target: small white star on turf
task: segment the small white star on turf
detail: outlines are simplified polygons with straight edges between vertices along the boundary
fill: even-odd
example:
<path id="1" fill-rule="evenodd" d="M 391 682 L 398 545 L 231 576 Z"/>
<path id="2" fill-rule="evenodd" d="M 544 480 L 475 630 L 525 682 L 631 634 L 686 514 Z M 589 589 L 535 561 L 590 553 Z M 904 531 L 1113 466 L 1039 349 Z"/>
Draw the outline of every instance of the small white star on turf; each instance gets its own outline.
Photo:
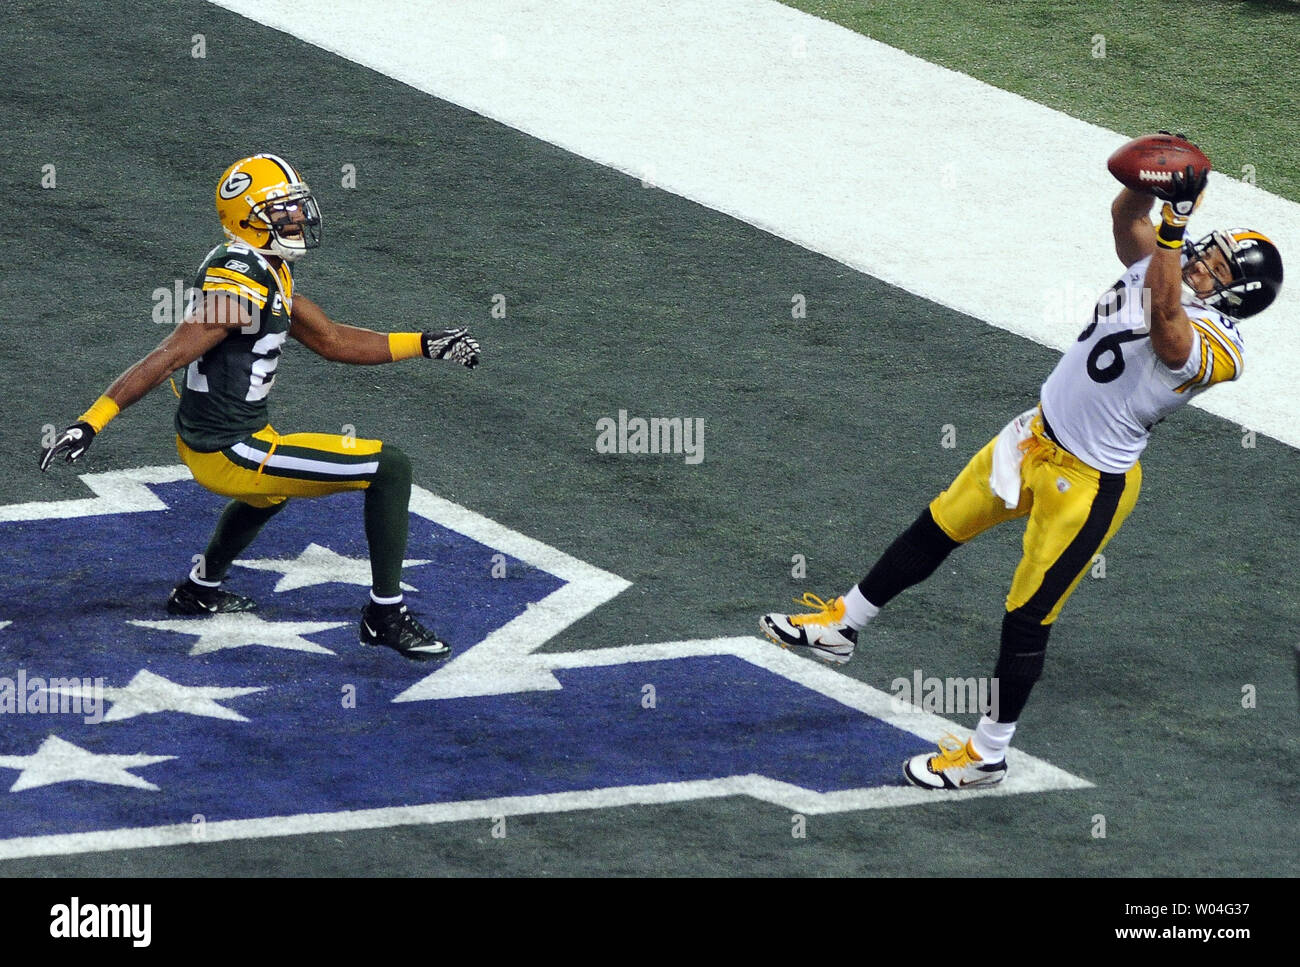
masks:
<path id="1" fill-rule="evenodd" d="M 50 734 L 34 754 L 26 756 L 8 755 L 0 756 L 0 768 L 19 769 L 21 774 L 10 788 L 11 792 L 71 781 L 85 781 L 157 791 L 159 787 L 128 771 L 176 758 L 172 756 L 98 754 L 81 748 Z"/>
<path id="2" fill-rule="evenodd" d="M 269 621 L 252 614 L 234 613 L 197 618 L 154 621 L 133 620 L 128 623 L 136 626 L 198 637 L 188 655 L 196 656 L 239 647 L 257 646 L 332 655 L 337 654 L 330 649 L 309 640 L 303 636 L 343 626 L 348 622 L 311 622 Z"/>
<path id="3" fill-rule="evenodd" d="M 313 542 L 308 545 L 296 559 L 259 559 L 234 561 L 236 565 L 252 569 L 279 572 L 283 575 L 274 587 L 276 593 L 330 583 L 343 583 L 369 588 L 373 582 L 370 563 L 367 559 L 346 557 Z M 403 560 L 403 567 L 413 567 L 432 563 L 428 560 Z M 408 591 L 416 591 L 414 587 L 403 582 L 401 588 Z"/>
<path id="4" fill-rule="evenodd" d="M 246 717 L 219 704 L 216 700 L 238 697 L 266 690 L 266 687 L 219 687 L 183 686 L 142 668 L 125 687 L 106 687 L 102 689 L 103 698 L 113 704 L 101 720 L 105 722 L 118 721 L 142 715 L 172 711 L 187 714 L 243 722 L 249 721 Z M 85 698 L 93 696 L 93 689 L 77 686 L 70 688 L 46 689 L 51 692 Z"/>

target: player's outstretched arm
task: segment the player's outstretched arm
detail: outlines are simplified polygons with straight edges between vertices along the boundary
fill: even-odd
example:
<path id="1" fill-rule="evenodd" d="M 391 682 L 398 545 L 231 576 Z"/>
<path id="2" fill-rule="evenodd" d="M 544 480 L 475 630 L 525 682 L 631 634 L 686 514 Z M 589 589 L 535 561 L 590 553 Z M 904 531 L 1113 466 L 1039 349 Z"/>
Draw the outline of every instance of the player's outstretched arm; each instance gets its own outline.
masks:
<path id="1" fill-rule="evenodd" d="M 473 368 L 479 362 L 480 350 L 478 344 L 464 328 L 450 330 L 404 333 L 383 333 L 338 323 L 328 318 L 320 306 L 298 293 L 292 300 L 290 335 L 317 354 L 329 360 L 362 365 L 382 364 L 422 355 L 434 359 L 445 359 Z"/>
<path id="2" fill-rule="evenodd" d="M 1145 280 L 1151 294 L 1151 336 L 1152 346 L 1158 358 L 1171 369 L 1178 369 L 1186 363 L 1192 348 L 1194 337 L 1190 320 L 1182 305 L 1182 246 L 1186 225 L 1204 193 L 1208 171 L 1197 176 L 1190 164 L 1184 172 L 1173 175 L 1171 187 L 1160 189 L 1159 196 L 1165 200 L 1162 210 L 1162 221 L 1155 233 L 1156 247 Z"/>
<path id="3" fill-rule="evenodd" d="M 73 462 L 83 455 L 97 433 L 122 411 L 162 383 L 170 373 L 200 357 L 224 339 L 229 331 L 248 324 L 251 318 L 248 308 L 237 297 L 211 292 L 157 347 L 118 377 L 99 398 L 77 421 L 43 444 L 39 467 L 46 471 L 56 456 L 63 455 L 67 462 Z"/>
<path id="4" fill-rule="evenodd" d="M 1116 253 L 1123 264 L 1127 267 L 1154 253 L 1157 247 L 1156 233 L 1149 216 L 1156 198 L 1151 194 L 1123 188 L 1111 205 L 1112 223 Z"/>

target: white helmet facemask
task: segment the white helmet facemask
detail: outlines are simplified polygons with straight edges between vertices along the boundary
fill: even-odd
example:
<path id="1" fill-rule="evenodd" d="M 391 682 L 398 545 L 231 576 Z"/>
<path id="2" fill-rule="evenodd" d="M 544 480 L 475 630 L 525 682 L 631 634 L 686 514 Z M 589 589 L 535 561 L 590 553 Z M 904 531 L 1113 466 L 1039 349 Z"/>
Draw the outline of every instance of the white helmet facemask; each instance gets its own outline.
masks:
<path id="1" fill-rule="evenodd" d="M 320 246 L 322 234 L 320 210 L 308 186 L 300 182 L 289 186 L 288 192 L 276 193 L 254 206 L 250 213 L 250 221 L 269 232 L 271 239 L 264 253 L 278 256 L 289 262 L 297 261 L 308 249 Z"/>

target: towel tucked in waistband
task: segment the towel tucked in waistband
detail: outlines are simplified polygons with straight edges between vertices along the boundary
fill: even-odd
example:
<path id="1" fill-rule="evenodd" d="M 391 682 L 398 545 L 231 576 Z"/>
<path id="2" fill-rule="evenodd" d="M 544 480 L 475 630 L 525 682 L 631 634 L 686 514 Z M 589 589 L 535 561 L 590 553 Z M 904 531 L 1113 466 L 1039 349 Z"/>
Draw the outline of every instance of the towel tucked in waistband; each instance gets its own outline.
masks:
<path id="1" fill-rule="evenodd" d="M 1025 455 L 1020 445 L 1032 435 L 1032 425 L 1039 411 L 1037 406 L 1017 416 L 1006 425 L 997 437 L 992 457 L 992 468 L 989 481 L 993 493 L 1002 499 L 1009 510 L 1018 506 L 1022 487 L 1021 464 Z"/>

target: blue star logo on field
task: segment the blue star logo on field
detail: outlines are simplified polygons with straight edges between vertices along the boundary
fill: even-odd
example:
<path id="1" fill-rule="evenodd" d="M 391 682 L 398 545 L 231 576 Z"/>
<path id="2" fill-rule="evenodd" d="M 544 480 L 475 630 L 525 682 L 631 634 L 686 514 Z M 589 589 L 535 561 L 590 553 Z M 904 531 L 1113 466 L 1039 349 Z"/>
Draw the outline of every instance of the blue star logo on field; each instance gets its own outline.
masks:
<path id="1" fill-rule="evenodd" d="M 571 625 L 630 586 L 627 581 L 416 487 L 412 494 L 407 603 L 457 646 L 455 657 L 434 669 L 358 643 L 357 625 L 369 578 L 359 493 L 290 503 L 232 570 L 227 584 L 259 600 L 259 613 L 178 619 L 163 611 L 166 594 L 205 542 L 224 501 L 197 487 L 180 466 L 82 475 L 93 498 L 0 506 L 5 595 L 0 635 L 0 707 L 0 858 L 191 842 L 198 827 L 209 841 L 745 795 L 805 814 L 933 802 L 936 794 L 904 785 L 900 762 L 958 726 L 928 713 L 900 713 L 891 695 L 750 636 L 627 645 L 571 652 L 539 650 Z M 1007 783 L 963 798 L 1089 786 L 1087 782 L 1013 749 Z"/>

